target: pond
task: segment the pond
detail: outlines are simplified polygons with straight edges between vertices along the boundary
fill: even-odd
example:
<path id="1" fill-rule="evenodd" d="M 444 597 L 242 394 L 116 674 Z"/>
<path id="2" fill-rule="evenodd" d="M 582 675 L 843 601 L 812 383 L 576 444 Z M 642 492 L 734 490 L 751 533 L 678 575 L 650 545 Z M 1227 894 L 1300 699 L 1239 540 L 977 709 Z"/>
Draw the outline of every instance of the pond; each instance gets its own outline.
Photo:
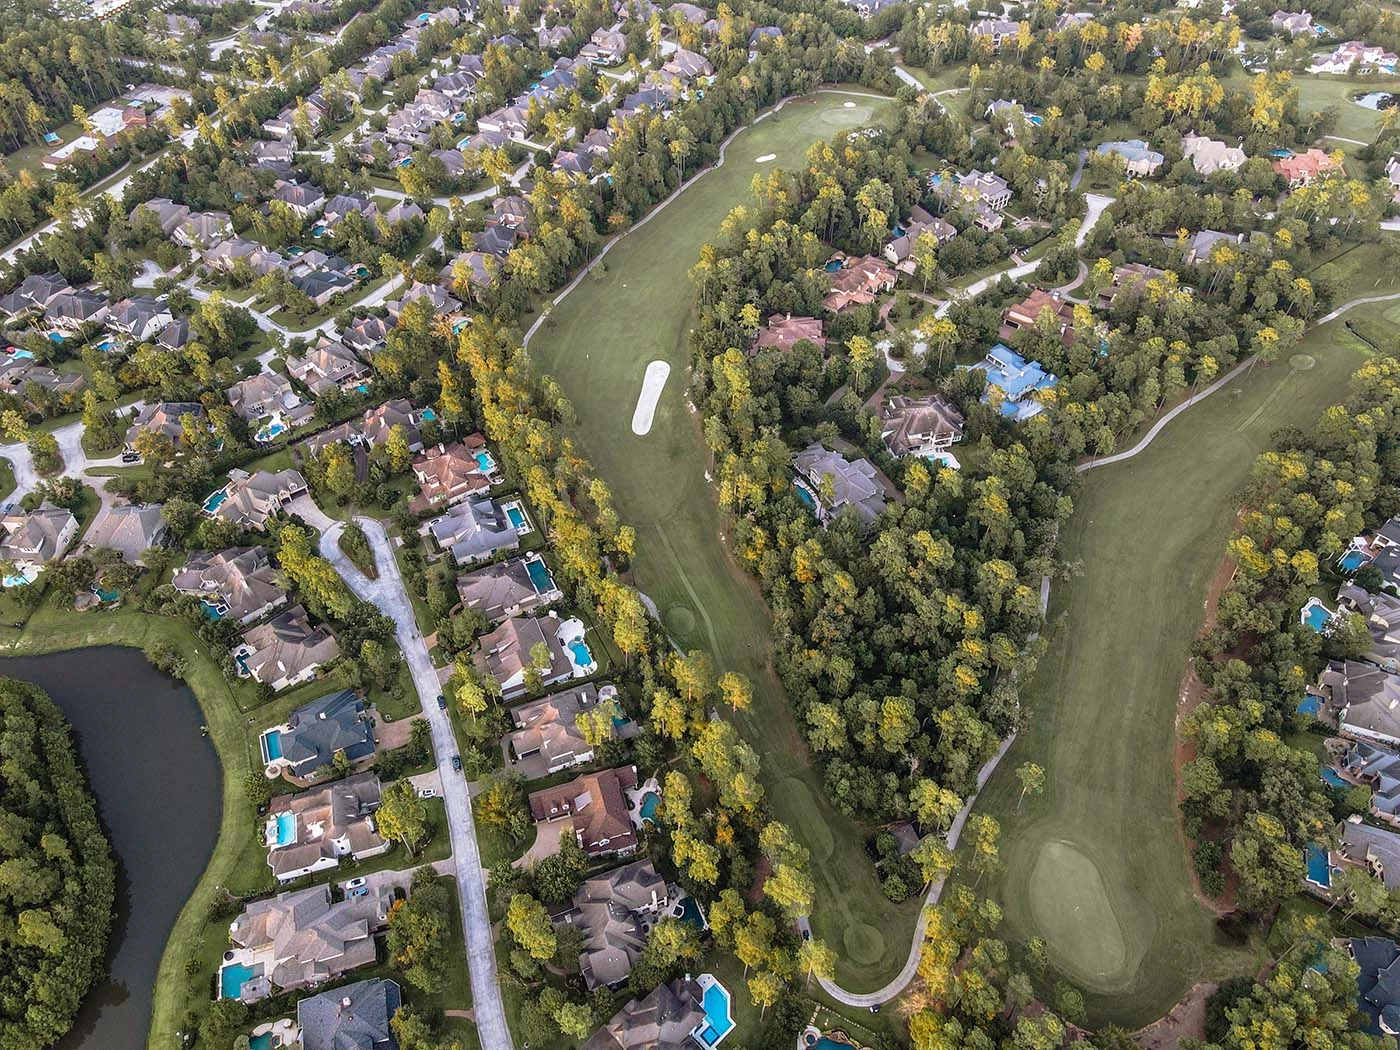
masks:
<path id="1" fill-rule="evenodd" d="M 1356 104 L 1372 110 L 1383 110 L 1396 106 L 1397 96 L 1391 92 L 1383 91 L 1373 91 L 1353 96 L 1353 100 Z"/>
<path id="2" fill-rule="evenodd" d="M 190 688 L 157 672 L 136 648 L 98 647 L 48 655 L 0 659 L 0 675 L 26 680 L 46 690 L 71 723 L 111 841 L 121 864 L 109 956 L 109 977 L 90 992 L 68 1037 L 56 1045 L 58 1050 L 140 1050 L 146 1045 L 155 976 L 169 930 L 208 862 L 220 825 L 222 780 L 219 762 L 210 740 L 201 733 L 202 715 Z"/>

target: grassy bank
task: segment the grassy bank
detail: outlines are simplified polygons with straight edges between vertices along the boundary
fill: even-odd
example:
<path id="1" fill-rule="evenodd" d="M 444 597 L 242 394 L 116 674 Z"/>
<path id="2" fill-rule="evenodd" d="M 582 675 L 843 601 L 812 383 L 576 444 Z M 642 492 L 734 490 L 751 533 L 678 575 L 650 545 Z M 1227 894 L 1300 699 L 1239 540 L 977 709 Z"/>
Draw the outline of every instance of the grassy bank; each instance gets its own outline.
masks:
<path id="1" fill-rule="evenodd" d="M 887 107 L 875 98 L 835 92 L 793 102 L 736 137 L 728 147 L 724 165 L 708 173 L 645 224 L 620 240 L 599 267 L 551 312 L 530 345 L 540 368 L 556 376 L 579 415 L 576 437 L 611 488 L 622 519 L 637 528 L 636 582 L 655 602 L 671 635 L 684 647 L 709 649 L 721 666 L 745 673 L 755 682 L 755 705 L 736 722 L 764 758 L 764 782 L 775 817 L 790 825 L 812 854 L 816 893 L 814 928 L 841 956 L 837 977 L 856 991 L 878 987 L 901 969 L 918 904 L 891 905 L 882 893 L 862 846 L 866 831 L 833 809 L 771 666 L 771 622 L 756 583 L 729 557 L 713 490 L 704 477 L 710 465 L 699 425 L 686 400 L 688 355 L 686 343 L 693 295 L 687 272 L 730 209 L 746 200 L 754 174 L 800 166 L 811 143 L 879 118 Z M 646 367 L 656 359 L 672 366 L 648 435 L 634 435 L 630 421 Z"/>

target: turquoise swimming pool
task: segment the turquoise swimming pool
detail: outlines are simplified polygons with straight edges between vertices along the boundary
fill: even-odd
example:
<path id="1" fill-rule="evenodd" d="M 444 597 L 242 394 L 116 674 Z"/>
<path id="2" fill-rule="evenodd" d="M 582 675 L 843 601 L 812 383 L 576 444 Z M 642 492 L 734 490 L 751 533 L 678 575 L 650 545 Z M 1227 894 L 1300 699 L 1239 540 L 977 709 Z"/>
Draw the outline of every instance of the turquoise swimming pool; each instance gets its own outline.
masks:
<path id="1" fill-rule="evenodd" d="M 202 508 L 204 512 L 212 515 L 224 501 L 228 498 L 228 492 L 224 489 L 220 489 L 205 499 Z"/>
<path id="2" fill-rule="evenodd" d="M 216 622 L 222 619 L 224 614 L 217 605 L 206 599 L 201 599 L 201 605 L 203 614 L 209 619 Z"/>
<path id="3" fill-rule="evenodd" d="M 524 527 L 527 522 L 526 516 L 521 508 L 515 505 L 511 505 L 506 508 L 507 516 L 513 528 L 518 530 Z"/>
<path id="4" fill-rule="evenodd" d="M 824 270 L 829 273 L 838 272 L 842 267 L 842 260 L 833 259 L 828 261 L 824 266 Z"/>
<path id="5" fill-rule="evenodd" d="M 262 442 L 270 441 L 274 439 L 285 431 L 286 427 L 280 422 L 272 422 L 262 427 L 255 436 L 255 440 Z"/>
<path id="6" fill-rule="evenodd" d="M 220 973 L 220 999 L 239 999 L 242 984 L 254 978 L 257 974 L 253 967 L 243 964 L 231 964 L 223 967 Z"/>
<path id="7" fill-rule="evenodd" d="M 1346 789 L 1352 786 L 1338 773 L 1335 768 L 1328 766 L 1321 769 L 1321 778 L 1329 787 L 1341 789 Z"/>
<path id="8" fill-rule="evenodd" d="M 430 407 L 423 409 L 421 413 L 421 419 L 428 422 L 436 421 L 437 417 L 435 410 Z"/>
<path id="9" fill-rule="evenodd" d="M 707 925 L 699 906 L 693 897 L 687 896 L 681 901 L 681 913 L 679 917 L 681 921 L 692 926 L 697 930 L 704 931 Z"/>
<path id="10" fill-rule="evenodd" d="M 1339 561 L 1339 565 L 1342 570 L 1346 572 L 1354 572 L 1364 564 L 1366 560 L 1365 553 L 1359 550 L 1353 549 L 1346 552 Z"/>
<path id="11" fill-rule="evenodd" d="M 280 744 L 280 733 L 276 730 L 269 730 L 262 735 L 262 745 L 265 761 L 270 762 L 280 759 L 282 755 Z"/>
<path id="12" fill-rule="evenodd" d="M 62 333 L 55 331 L 50 331 L 47 335 L 48 339 L 55 344 L 62 344 L 66 338 Z"/>
<path id="13" fill-rule="evenodd" d="M 705 1046 L 714 1047 L 733 1029 L 734 1025 L 730 1009 L 730 996 L 728 990 L 712 978 L 703 990 L 702 1005 L 705 1012 L 705 1020 L 694 1034 Z"/>
<path id="14" fill-rule="evenodd" d="M 649 792 L 644 795 L 639 809 L 640 815 L 645 822 L 655 822 L 655 814 L 660 802 L 660 796 L 655 792 Z"/>
<path id="15" fill-rule="evenodd" d="M 581 669 L 587 669 L 593 667 L 595 662 L 590 650 L 586 643 L 580 639 L 568 643 L 568 648 L 575 664 Z"/>
<path id="16" fill-rule="evenodd" d="M 814 512 L 817 510 L 817 504 L 813 495 L 805 485 L 794 482 L 794 485 L 801 500 L 808 508 Z"/>
<path id="17" fill-rule="evenodd" d="M 272 1040 L 272 1033 L 266 1032 L 251 1038 L 249 1045 L 250 1050 L 272 1050 L 273 1045 Z"/>
<path id="18" fill-rule="evenodd" d="M 1321 697 L 1314 694 L 1307 694 L 1301 702 L 1297 705 L 1296 709 L 1297 713 L 1315 716 L 1319 713 L 1322 703 Z"/>
<path id="19" fill-rule="evenodd" d="M 1323 633 L 1332 615 L 1319 601 L 1311 600 L 1303 612 L 1303 622 L 1310 628 L 1319 633 Z"/>
<path id="20" fill-rule="evenodd" d="M 489 452 L 483 450 L 475 453 L 474 458 L 478 468 L 483 473 L 489 474 L 495 467 L 495 461 Z"/>
<path id="21" fill-rule="evenodd" d="M 1330 867 L 1327 853 L 1320 846 L 1313 844 L 1306 847 L 1307 877 L 1309 881 L 1323 888 L 1330 888 Z"/>
<path id="22" fill-rule="evenodd" d="M 278 847 L 284 847 L 296 841 L 296 816 L 292 813 L 278 813 L 275 819 L 276 832 L 275 843 Z"/>
<path id="23" fill-rule="evenodd" d="M 530 558 L 525 561 L 526 569 L 531 582 L 538 594 L 545 594 L 555 589 L 555 584 L 549 571 L 543 560 L 539 558 Z"/>

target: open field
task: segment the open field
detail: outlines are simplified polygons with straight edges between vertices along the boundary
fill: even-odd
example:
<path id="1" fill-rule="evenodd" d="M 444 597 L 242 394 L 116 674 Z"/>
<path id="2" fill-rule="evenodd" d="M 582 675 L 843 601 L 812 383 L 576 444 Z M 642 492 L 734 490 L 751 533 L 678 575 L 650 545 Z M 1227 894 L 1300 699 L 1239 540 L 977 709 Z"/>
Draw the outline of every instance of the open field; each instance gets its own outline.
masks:
<path id="1" fill-rule="evenodd" d="M 1008 937 L 1045 936 L 1056 968 L 1085 989 L 1092 1019 L 1136 1026 L 1156 1018 L 1197 980 L 1251 971 L 1258 960 L 1255 946 L 1235 947 L 1218 938 L 1212 915 L 1193 896 L 1175 801 L 1173 726 L 1190 643 L 1201 624 L 1200 605 L 1234 519 L 1232 494 L 1278 427 L 1310 427 L 1324 408 L 1345 395 L 1348 377 L 1369 350 L 1337 320 L 1310 333 L 1292 358 L 1242 377 L 1168 426 L 1145 452 L 1129 461 L 1088 472 L 1064 538 L 1065 558 L 1082 566 L 1083 574 L 1052 589 L 1047 654 L 1024 696 L 1032 711 L 1021 736 L 987 787 L 979 806 L 1002 821 L 1004 873 L 990 889 L 1004 905 Z M 1019 785 L 1012 771 L 1026 759 L 1041 763 L 1047 774 L 1045 793 L 1018 806 Z M 1400 312 L 1394 304 L 1378 304 L 1346 314 L 1351 320 Z"/>
<path id="2" fill-rule="evenodd" d="M 769 616 L 755 582 L 729 558 L 713 491 L 703 476 L 710 465 L 698 423 L 685 402 L 689 357 L 685 346 L 693 294 L 686 273 L 729 210 L 747 200 L 750 180 L 757 171 L 799 164 L 810 143 L 871 120 L 884 108 L 876 99 L 827 94 L 790 104 L 737 137 L 728 148 L 726 164 L 703 177 L 644 226 L 623 238 L 595 271 L 551 313 L 531 344 L 540 368 L 555 375 L 578 412 L 578 439 L 612 489 L 621 518 L 637 528 L 636 583 L 655 601 L 671 634 L 682 646 L 710 649 L 720 666 L 744 672 L 756 682 L 755 704 L 737 723 L 764 758 L 764 783 L 776 818 L 788 823 L 811 850 L 816 888 L 815 932 L 842 953 L 837 977 L 853 989 L 877 988 L 898 971 L 907 955 L 917 903 L 894 907 L 884 897 L 861 847 L 865 831 L 832 809 L 770 665 Z M 631 420 L 647 365 L 658 359 L 672 366 L 647 436 L 633 434 Z"/>
<path id="3" fill-rule="evenodd" d="M 1299 74 L 1293 80 L 1299 91 L 1299 109 L 1304 112 L 1334 108 L 1337 113 L 1337 123 L 1333 133 L 1338 136 L 1371 142 L 1380 128 L 1382 112 L 1361 106 L 1352 100 L 1352 95 L 1372 91 L 1400 91 L 1400 80 L 1392 77 L 1357 77 Z"/>

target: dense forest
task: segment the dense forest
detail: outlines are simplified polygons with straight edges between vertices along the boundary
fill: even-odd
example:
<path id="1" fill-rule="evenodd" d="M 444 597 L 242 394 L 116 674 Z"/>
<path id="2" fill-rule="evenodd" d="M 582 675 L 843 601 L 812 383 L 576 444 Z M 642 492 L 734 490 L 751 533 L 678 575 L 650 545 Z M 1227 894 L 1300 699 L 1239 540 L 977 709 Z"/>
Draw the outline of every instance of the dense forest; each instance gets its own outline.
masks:
<path id="1" fill-rule="evenodd" d="M 102 972 L 115 892 L 115 864 L 70 733 L 60 711 L 39 688 L 13 679 L 0 679 L 0 1049 L 31 1050 L 51 1044 L 67 1032 L 85 994 Z"/>

